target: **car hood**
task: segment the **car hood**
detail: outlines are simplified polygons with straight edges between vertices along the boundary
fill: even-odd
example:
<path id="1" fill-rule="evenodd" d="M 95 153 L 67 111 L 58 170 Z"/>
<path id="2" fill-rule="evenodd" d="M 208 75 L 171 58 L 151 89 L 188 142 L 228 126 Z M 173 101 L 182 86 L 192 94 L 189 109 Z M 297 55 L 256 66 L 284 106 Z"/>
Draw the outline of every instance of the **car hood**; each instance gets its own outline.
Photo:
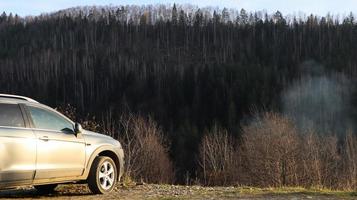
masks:
<path id="1" fill-rule="evenodd" d="M 107 135 L 102 134 L 86 130 L 83 130 L 82 134 L 85 136 L 88 136 L 102 138 L 113 139 L 113 138 Z"/>
<path id="2" fill-rule="evenodd" d="M 99 144 L 103 145 L 107 144 L 116 146 L 120 146 L 120 143 L 118 141 L 107 135 L 102 134 L 86 130 L 84 130 L 83 129 L 82 134 L 84 138 L 87 143 L 95 144 Z"/>

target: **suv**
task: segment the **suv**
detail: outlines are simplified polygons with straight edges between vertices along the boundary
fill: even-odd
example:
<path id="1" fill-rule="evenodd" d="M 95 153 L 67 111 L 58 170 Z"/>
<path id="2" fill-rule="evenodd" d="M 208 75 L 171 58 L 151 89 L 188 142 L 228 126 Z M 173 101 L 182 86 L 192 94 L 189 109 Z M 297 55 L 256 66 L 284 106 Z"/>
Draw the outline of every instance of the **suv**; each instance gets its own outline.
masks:
<path id="1" fill-rule="evenodd" d="M 58 184 L 63 183 L 88 183 L 90 189 L 93 193 L 100 194 L 107 193 L 113 190 L 114 186 L 120 179 L 123 173 L 124 155 L 121 144 L 116 140 L 108 136 L 88 131 L 82 129 L 81 125 L 72 121 L 57 111 L 34 100 L 26 97 L 12 95 L 0 94 L 0 189 L 7 189 L 20 186 L 33 185 L 38 191 L 48 193 L 53 191 Z"/>

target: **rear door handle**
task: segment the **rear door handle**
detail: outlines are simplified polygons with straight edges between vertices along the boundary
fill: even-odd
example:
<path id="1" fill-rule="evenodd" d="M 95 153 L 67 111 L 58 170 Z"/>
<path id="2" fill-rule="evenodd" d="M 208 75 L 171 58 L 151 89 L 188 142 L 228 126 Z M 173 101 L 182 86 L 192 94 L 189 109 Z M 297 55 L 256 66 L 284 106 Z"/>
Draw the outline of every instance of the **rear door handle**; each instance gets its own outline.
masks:
<path id="1" fill-rule="evenodd" d="M 48 136 L 42 136 L 44 137 L 40 137 L 39 139 L 46 142 L 50 140 L 49 139 Z"/>

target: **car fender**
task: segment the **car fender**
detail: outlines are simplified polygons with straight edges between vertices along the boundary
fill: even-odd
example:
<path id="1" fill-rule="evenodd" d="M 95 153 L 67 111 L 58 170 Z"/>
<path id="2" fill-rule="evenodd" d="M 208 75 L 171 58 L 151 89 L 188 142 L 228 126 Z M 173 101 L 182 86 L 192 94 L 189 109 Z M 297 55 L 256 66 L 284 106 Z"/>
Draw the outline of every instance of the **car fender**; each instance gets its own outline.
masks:
<path id="1" fill-rule="evenodd" d="M 107 151 L 109 151 L 115 154 L 118 159 L 119 165 L 118 167 L 117 165 L 118 175 L 118 179 L 119 181 L 122 175 L 123 175 L 124 169 L 124 159 L 122 153 L 118 151 L 119 150 L 110 145 L 103 145 L 105 146 L 101 146 L 95 149 L 91 154 L 86 165 L 86 167 L 84 171 L 83 176 L 87 179 L 92 166 L 92 164 L 95 158 L 101 153 Z M 120 149 L 121 151 L 123 150 L 121 149 Z"/>

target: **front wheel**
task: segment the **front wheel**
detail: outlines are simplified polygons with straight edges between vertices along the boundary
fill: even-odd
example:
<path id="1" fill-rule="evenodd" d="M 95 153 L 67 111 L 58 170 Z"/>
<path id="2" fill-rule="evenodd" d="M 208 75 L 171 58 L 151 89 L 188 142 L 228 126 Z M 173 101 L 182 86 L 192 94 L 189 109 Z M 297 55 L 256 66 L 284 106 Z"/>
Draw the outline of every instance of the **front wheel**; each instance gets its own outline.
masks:
<path id="1" fill-rule="evenodd" d="M 96 194 L 103 194 L 108 193 L 112 191 L 116 184 L 117 178 L 117 170 L 116 166 L 114 162 L 110 157 L 102 156 L 97 156 L 93 162 L 88 178 L 88 185 L 91 191 Z"/>

